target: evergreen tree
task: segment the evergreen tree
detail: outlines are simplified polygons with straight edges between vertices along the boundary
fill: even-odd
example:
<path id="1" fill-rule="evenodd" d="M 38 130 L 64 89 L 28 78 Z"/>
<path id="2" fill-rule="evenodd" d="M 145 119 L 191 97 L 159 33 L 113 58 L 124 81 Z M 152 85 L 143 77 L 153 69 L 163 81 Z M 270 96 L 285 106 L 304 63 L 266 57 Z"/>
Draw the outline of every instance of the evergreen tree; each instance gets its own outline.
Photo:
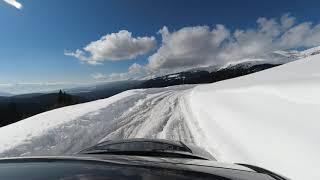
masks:
<path id="1" fill-rule="evenodd" d="M 63 100 L 64 102 L 63 93 L 61 89 L 58 94 L 58 104 L 60 105 L 64 103 Z"/>
<path id="2" fill-rule="evenodd" d="M 71 105 L 73 102 L 72 96 L 61 90 L 60 90 L 58 94 L 58 106 L 62 106 Z"/>

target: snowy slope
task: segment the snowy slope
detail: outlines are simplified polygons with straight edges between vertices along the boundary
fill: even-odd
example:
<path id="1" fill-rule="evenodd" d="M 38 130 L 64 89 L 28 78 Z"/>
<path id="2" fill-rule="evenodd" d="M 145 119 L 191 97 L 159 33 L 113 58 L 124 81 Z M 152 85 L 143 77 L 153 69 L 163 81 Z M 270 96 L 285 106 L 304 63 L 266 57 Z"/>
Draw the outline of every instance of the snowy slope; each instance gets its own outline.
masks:
<path id="1" fill-rule="evenodd" d="M 260 72 L 234 79 L 206 85 L 202 85 L 194 88 L 190 96 L 190 105 L 195 118 L 206 138 L 207 149 L 215 151 L 215 157 L 221 161 L 241 162 L 258 165 L 286 175 L 294 179 L 320 179 L 319 169 L 320 171 L 320 152 L 320 120 L 320 55 L 315 55 L 310 57 Z"/>
<path id="2" fill-rule="evenodd" d="M 2 157 L 32 155 L 49 155 L 66 153 L 75 149 L 76 151 L 84 146 L 83 143 L 88 143 L 82 141 L 89 141 L 94 139 L 95 134 L 94 130 L 103 124 L 107 127 L 107 123 L 98 120 L 96 121 L 91 121 L 90 117 L 98 115 L 101 110 L 112 105 L 121 100 L 143 91 L 144 90 L 131 90 L 133 91 L 128 91 L 109 98 L 82 104 L 62 108 L 42 113 L 10 125 L 0 128 L 0 152 Z M 124 106 L 127 104 L 123 102 L 121 108 L 128 108 Z M 117 113 L 107 114 L 111 117 Z M 89 133 L 90 133 L 90 136 L 84 137 Z M 82 140 L 77 142 L 80 138 L 84 138 Z"/>
<path id="3" fill-rule="evenodd" d="M 294 179 L 312 180 L 319 179 L 320 145 L 320 120 L 320 90 L 320 55 L 318 54 L 277 67 L 242 77 L 206 85 L 194 86 L 187 85 L 164 88 L 140 90 L 130 90 L 105 99 L 58 109 L 43 113 L 5 127 L 0 128 L 0 157 L 24 156 L 33 155 L 61 155 L 72 154 L 106 139 L 146 137 L 151 138 L 162 138 L 182 141 L 199 145 L 208 150 L 217 160 L 222 161 L 255 164 L 280 173 Z"/>

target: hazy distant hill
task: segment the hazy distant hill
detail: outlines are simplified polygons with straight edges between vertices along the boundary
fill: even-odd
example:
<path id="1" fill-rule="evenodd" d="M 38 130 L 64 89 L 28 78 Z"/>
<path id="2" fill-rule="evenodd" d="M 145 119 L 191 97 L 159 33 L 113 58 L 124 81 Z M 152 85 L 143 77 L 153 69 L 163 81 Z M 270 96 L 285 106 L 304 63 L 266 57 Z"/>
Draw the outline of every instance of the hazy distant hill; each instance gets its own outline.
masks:
<path id="1" fill-rule="evenodd" d="M 0 92 L 0 97 L 5 97 L 12 96 L 12 94 L 4 92 Z"/>
<path id="2" fill-rule="evenodd" d="M 103 98 L 106 98 L 114 95 L 127 90 L 140 88 L 142 87 L 141 85 L 146 81 L 134 80 L 129 80 L 125 81 L 118 81 L 114 82 L 102 83 L 85 87 L 66 89 L 65 91 L 70 94 L 82 97 L 88 100 L 95 100 Z"/>

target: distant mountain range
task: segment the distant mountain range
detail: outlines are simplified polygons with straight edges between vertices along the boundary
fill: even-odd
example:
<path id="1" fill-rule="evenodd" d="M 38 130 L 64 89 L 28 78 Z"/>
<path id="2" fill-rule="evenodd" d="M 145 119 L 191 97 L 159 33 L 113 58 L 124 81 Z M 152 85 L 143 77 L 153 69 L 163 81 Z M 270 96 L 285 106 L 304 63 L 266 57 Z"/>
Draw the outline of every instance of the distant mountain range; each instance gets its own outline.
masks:
<path id="1" fill-rule="evenodd" d="M 77 96 L 82 97 L 88 100 L 88 101 L 95 100 L 112 96 L 119 93 L 130 89 L 134 89 L 141 88 L 141 85 L 146 81 L 140 80 L 128 80 L 124 81 L 120 81 L 104 83 L 93 85 L 87 87 L 83 87 L 67 89 L 65 91 L 70 94 Z"/>
<path id="2" fill-rule="evenodd" d="M 12 94 L 4 92 L 0 92 L 0 97 L 5 97 L 12 96 Z"/>

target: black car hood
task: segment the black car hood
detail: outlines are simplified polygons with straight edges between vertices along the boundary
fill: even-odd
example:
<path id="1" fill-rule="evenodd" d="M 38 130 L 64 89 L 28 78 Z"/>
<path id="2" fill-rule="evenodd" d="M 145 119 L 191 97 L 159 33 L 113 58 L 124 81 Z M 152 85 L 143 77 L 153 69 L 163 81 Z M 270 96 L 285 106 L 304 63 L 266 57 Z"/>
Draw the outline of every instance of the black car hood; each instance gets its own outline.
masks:
<path id="1" fill-rule="evenodd" d="M 180 159 L 167 158 L 147 157 L 138 156 L 112 155 L 76 155 L 74 156 L 56 156 L 36 157 L 32 157 L 10 158 L 0 159 L 0 164 L 21 163 L 55 163 L 59 162 L 61 163 L 65 162 L 67 163 L 74 162 L 101 163 L 106 163 L 106 165 L 114 164 L 115 165 L 133 166 L 151 169 L 165 169 L 177 171 L 182 172 L 186 171 L 187 172 L 211 174 L 215 176 L 223 177 L 227 179 L 238 180 L 273 180 L 275 179 L 266 174 L 258 172 L 240 165 L 225 164 L 206 160 Z"/>
<path id="2" fill-rule="evenodd" d="M 93 158 L 103 160 L 112 161 L 116 161 L 120 163 L 128 163 L 133 162 L 140 163 L 144 162 L 147 163 L 162 164 L 160 163 L 179 165 L 179 164 L 183 165 L 204 166 L 219 168 L 223 168 L 236 170 L 247 171 L 252 171 L 253 173 L 253 170 L 244 166 L 242 166 L 235 164 L 230 164 L 214 161 L 197 159 L 179 158 L 154 157 L 142 156 L 138 156 L 116 155 L 109 155 L 97 154 L 99 155 L 91 154 L 90 155 L 84 154 L 79 154 L 75 156 L 77 157 L 84 158 Z"/>

